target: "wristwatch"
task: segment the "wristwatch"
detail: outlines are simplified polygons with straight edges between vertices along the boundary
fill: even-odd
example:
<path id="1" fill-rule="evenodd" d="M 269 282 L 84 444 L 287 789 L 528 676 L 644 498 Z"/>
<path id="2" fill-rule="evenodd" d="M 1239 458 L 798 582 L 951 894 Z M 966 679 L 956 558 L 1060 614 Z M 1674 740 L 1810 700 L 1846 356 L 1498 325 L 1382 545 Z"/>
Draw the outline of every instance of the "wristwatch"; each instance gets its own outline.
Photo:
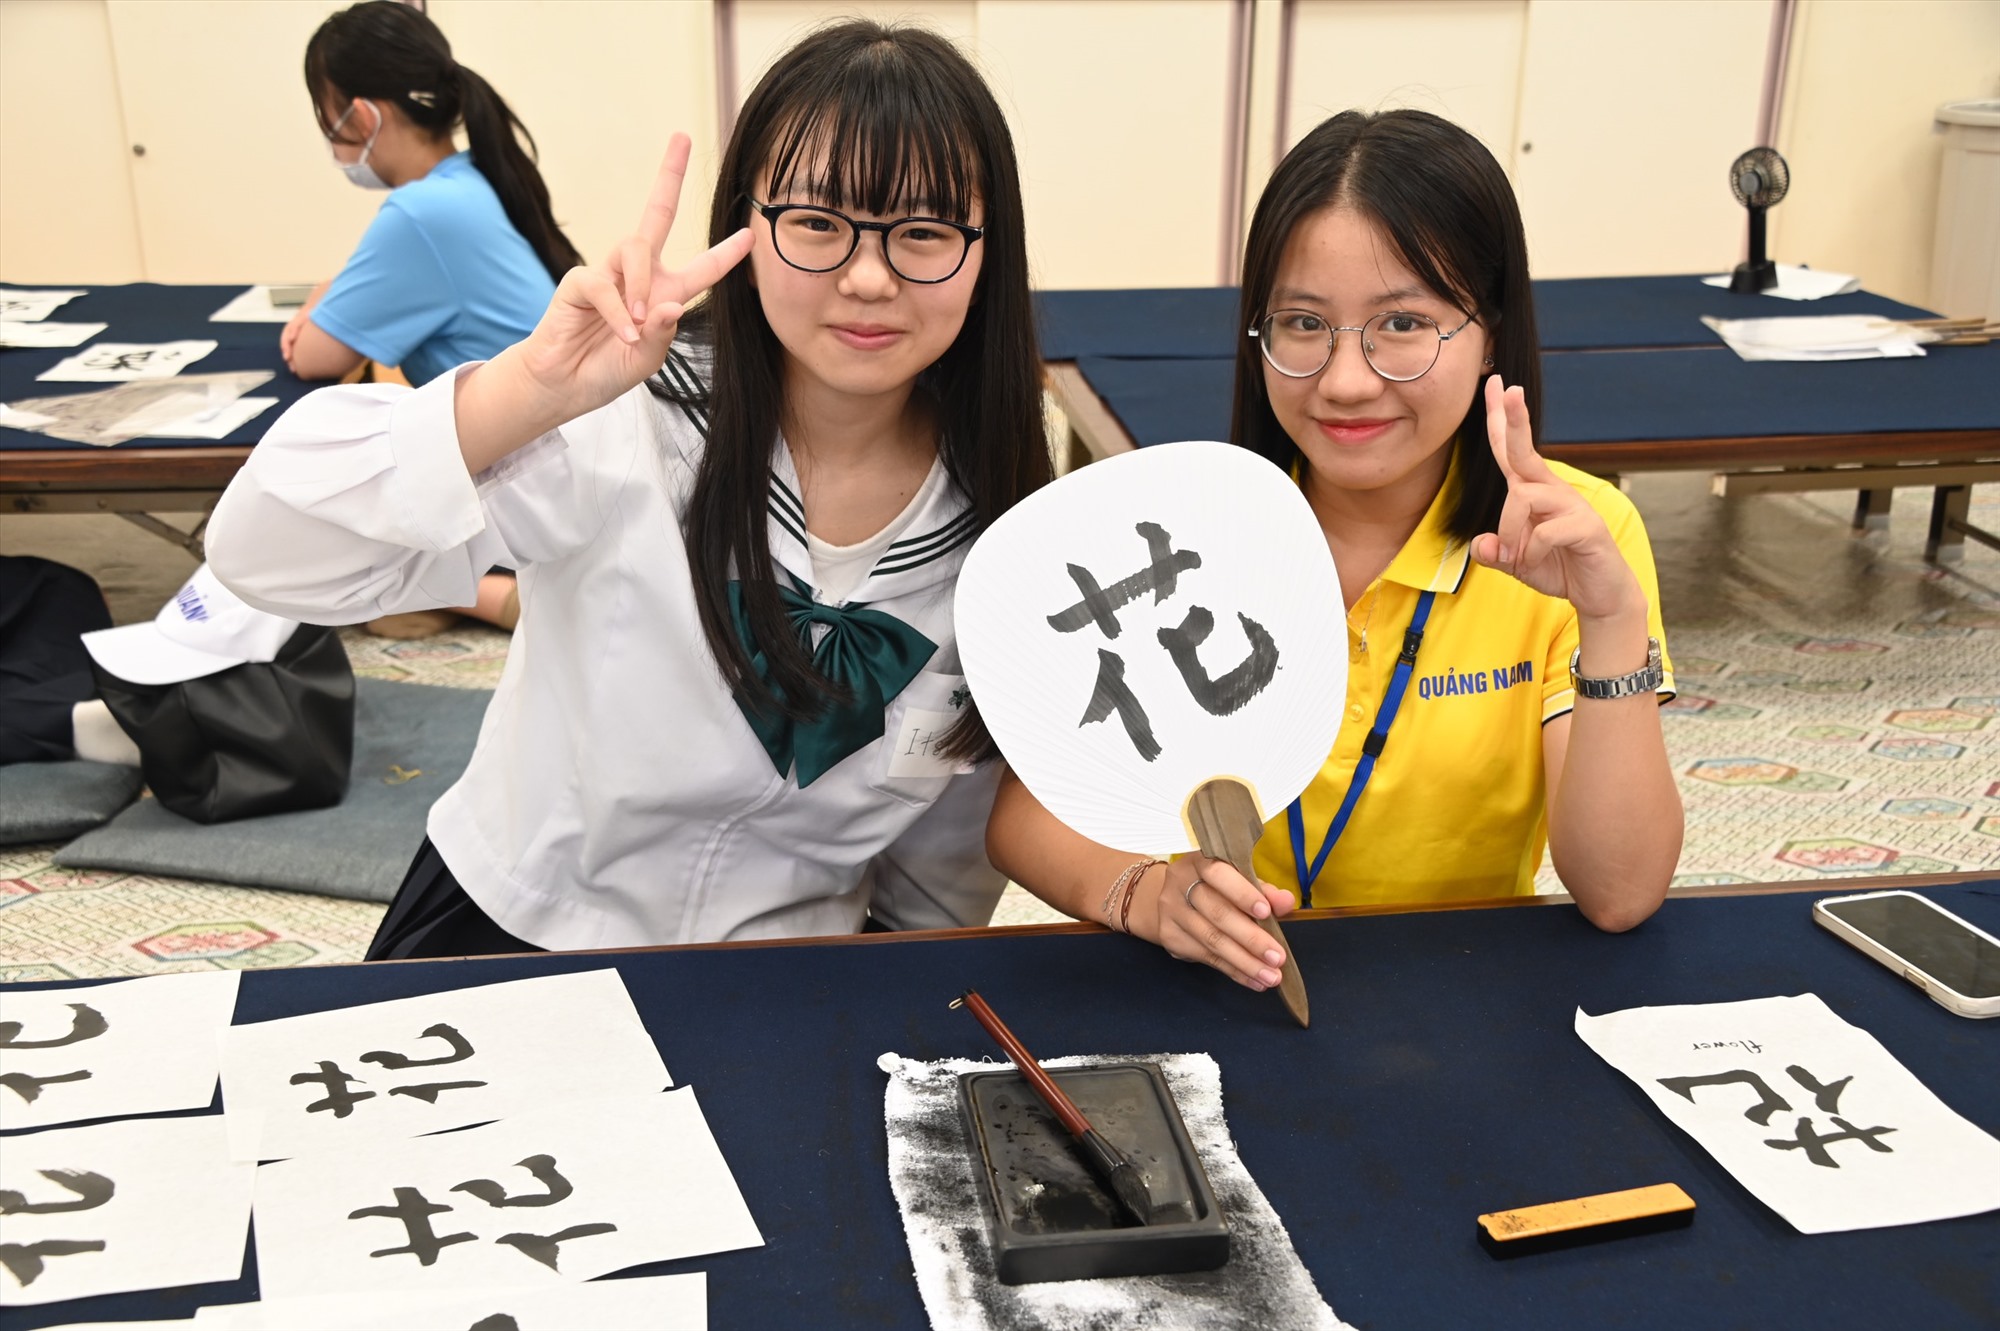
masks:
<path id="1" fill-rule="evenodd" d="M 1574 691 L 1578 697 L 1597 699 L 1614 699 L 1656 691 L 1665 679 L 1660 645 L 1657 639 L 1649 636 L 1647 640 L 1647 661 L 1642 668 L 1623 675 L 1600 678 L 1587 677 L 1579 673 L 1581 646 L 1573 651 L 1569 667 Z"/>

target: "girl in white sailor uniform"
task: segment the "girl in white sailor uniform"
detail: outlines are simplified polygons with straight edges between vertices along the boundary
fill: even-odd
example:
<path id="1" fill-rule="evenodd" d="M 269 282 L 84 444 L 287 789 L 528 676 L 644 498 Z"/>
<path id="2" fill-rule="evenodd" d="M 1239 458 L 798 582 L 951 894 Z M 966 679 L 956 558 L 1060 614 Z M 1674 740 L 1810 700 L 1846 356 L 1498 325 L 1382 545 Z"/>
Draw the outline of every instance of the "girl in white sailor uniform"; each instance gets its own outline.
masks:
<path id="1" fill-rule="evenodd" d="M 466 775 L 432 807 L 427 838 L 370 951 L 370 959 L 636 945 L 982 923 L 1003 887 L 981 844 L 998 769 L 963 685 L 952 626 L 955 575 L 971 539 L 1048 476 L 1017 170 L 998 104 L 965 59 L 934 34 L 855 21 L 819 31 L 778 61 L 748 98 L 721 163 L 705 254 L 677 272 L 660 264 L 690 149 L 675 135 L 637 232 L 603 265 L 570 271 L 529 339 L 417 390 L 359 385 L 314 393 L 276 424 L 221 501 L 209 528 L 210 563 L 251 604 L 316 622 L 354 622 L 393 612 L 463 604 L 481 572 L 498 561 L 521 569 L 524 617 Z"/>

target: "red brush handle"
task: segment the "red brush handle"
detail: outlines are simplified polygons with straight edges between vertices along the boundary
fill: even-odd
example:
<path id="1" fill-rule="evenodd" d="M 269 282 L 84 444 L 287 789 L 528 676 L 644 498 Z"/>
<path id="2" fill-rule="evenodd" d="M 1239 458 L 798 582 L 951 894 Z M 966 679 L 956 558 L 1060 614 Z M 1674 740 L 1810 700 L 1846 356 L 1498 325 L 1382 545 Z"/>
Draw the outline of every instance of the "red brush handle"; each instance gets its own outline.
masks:
<path id="1" fill-rule="evenodd" d="M 968 991 L 961 997 L 963 1003 L 1002 1049 L 1072 1136 L 1081 1137 L 1091 1131 L 1091 1126 L 1073 1102 L 1041 1066 L 976 991 Z"/>

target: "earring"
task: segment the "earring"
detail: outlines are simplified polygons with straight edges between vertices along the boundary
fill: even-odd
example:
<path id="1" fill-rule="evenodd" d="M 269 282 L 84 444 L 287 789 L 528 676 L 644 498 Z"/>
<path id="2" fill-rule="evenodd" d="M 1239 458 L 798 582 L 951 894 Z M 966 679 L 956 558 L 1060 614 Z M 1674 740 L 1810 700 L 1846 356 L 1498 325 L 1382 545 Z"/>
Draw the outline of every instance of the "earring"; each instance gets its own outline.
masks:
<path id="1" fill-rule="evenodd" d="M 1494 368 L 1495 362 L 1491 357 L 1487 357 L 1483 361 L 1484 368 L 1490 369 Z"/>

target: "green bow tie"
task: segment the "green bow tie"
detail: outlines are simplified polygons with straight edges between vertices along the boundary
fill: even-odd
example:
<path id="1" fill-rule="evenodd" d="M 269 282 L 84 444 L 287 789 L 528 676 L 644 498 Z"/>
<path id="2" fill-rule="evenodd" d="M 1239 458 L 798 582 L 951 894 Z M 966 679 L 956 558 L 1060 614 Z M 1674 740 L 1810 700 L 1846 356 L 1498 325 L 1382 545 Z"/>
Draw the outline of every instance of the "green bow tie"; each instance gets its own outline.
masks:
<path id="1" fill-rule="evenodd" d="M 796 766 L 797 783 L 802 789 L 852 754 L 883 736 L 886 706 L 912 681 L 936 650 L 936 644 L 899 619 L 861 604 L 838 608 L 813 602 L 805 585 L 793 577 L 793 586 L 779 588 L 784 610 L 802 644 L 809 648 L 815 669 L 851 695 L 847 703 L 829 701 L 818 718 L 795 722 L 782 713 L 756 710 L 739 695 L 738 705 L 781 776 Z M 757 674 L 776 694 L 767 659 L 750 631 L 739 580 L 727 586 L 732 620 Z M 816 647 L 812 644 L 814 624 L 827 626 Z"/>

